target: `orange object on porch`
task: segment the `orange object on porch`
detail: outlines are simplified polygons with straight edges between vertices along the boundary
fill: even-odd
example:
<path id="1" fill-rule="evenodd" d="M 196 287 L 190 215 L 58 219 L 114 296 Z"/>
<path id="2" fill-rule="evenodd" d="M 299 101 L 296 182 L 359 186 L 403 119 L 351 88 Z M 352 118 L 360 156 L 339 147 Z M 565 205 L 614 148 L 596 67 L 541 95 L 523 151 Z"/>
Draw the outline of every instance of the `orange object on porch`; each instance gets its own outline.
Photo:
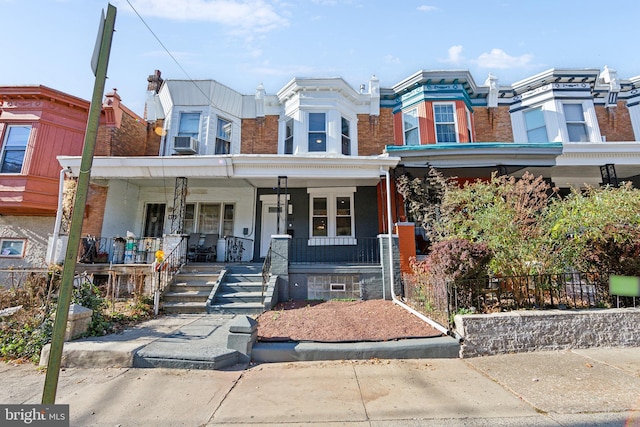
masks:
<path id="1" fill-rule="evenodd" d="M 416 256 L 415 227 L 414 222 L 403 222 L 395 224 L 395 232 L 398 236 L 398 243 L 400 255 L 400 268 L 403 273 L 410 273 L 411 270 L 409 262 L 410 258 Z"/>

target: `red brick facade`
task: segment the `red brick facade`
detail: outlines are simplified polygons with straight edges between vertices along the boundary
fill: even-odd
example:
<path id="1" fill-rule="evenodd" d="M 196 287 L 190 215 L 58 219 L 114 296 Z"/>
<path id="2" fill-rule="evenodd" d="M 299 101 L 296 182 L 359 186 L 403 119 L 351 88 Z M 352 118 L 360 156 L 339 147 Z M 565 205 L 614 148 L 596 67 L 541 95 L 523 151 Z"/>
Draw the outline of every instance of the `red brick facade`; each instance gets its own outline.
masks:
<path id="1" fill-rule="evenodd" d="M 476 135 L 476 142 L 513 142 L 513 130 L 511 124 L 511 119 L 509 111 L 509 107 L 503 106 L 493 108 L 481 107 L 475 107 L 473 115 Z"/>

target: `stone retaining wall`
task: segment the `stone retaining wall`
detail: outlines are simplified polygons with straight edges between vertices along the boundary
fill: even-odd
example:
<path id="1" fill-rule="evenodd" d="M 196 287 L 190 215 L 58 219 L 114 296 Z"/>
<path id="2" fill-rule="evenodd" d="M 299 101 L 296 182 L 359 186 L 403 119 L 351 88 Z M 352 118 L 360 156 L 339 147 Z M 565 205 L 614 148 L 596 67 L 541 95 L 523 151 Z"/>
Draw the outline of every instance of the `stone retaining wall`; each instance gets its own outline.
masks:
<path id="1" fill-rule="evenodd" d="M 510 353 L 551 350 L 559 350 L 575 348 L 640 346 L 640 308 L 617 309 L 567 310 L 519 311 L 481 315 L 455 315 L 455 331 L 463 338 L 460 353 L 461 358 Z"/>

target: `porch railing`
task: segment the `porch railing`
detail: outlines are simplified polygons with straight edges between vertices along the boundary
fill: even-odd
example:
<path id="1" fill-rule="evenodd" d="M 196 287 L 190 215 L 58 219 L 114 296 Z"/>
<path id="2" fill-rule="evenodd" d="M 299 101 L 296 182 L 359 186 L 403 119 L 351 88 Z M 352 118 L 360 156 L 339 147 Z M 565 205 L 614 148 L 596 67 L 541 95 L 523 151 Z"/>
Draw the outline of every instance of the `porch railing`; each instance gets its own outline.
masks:
<path id="1" fill-rule="evenodd" d="M 264 303 L 265 298 L 265 294 L 271 275 L 271 268 L 272 254 L 271 245 L 270 245 L 267 253 L 264 260 L 262 268 L 262 302 Z"/>
<path id="2" fill-rule="evenodd" d="M 160 296 L 171 283 L 175 275 L 186 262 L 186 258 L 188 241 L 187 237 L 183 236 L 179 242 L 168 255 L 166 254 L 161 262 L 155 265 L 154 283 L 153 287 L 154 295 L 154 310 L 155 314 L 158 314 L 159 308 L 159 300 Z"/>
<path id="3" fill-rule="evenodd" d="M 379 264 L 380 258 L 379 240 L 375 237 L 366 238 L 358 237 L 357 239 L 340 237 L 333 238 L 321 238 L 317 239 L 301 238 L 292 238 L 290 241 L 290 249 L 289 251 L 290 263 L 305 264 L 316 264 L 327 263 L 335 264 L 339 263 L 362 264 Z"/>
<path id="4" fill-rule="evenodd" d="M 241 262 L 243 257 L 244 252 L 248 250 L 252 244 L 253 240 L 241 237 L 233 236 L 226 236 L 225 239 L 226 244 L 225 253 L 225 262 Z"/>
<path id="5" fill-rule="evenodd" d="M 85 263 L 142 264 L 150 264 L 154 262 L 155 258 L 155 252 L 162 248 L 163 238 L 128 238 L 116 237 L 114 238 L 87 236 L 82 238 L 79 253 L 78 262 Z"/>

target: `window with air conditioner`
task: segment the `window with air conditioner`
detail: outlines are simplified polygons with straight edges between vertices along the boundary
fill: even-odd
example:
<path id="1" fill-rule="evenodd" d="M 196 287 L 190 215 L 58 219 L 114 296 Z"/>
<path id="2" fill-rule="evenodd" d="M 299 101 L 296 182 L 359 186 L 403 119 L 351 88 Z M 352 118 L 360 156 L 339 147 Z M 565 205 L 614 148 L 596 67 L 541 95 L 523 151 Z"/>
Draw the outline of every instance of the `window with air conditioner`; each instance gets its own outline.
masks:
<path id="1" fill-rule="evenodd" d="M 186 112 L 180 114 L 178 132 L 174 139 L 174 150 L 177 152 L 190 154 L 197 153 L 198 149 L 198 140 L 200 128 L 200 112 Z"/>

